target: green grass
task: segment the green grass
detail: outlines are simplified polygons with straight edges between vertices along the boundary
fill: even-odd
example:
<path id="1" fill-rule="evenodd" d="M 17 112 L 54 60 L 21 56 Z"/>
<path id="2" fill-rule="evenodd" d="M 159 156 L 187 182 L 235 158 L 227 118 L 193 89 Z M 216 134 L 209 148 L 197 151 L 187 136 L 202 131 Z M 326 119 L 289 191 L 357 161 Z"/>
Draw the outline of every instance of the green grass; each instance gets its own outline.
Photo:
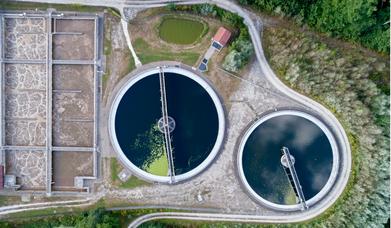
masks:
<path id="1" fill-rule="evenodd" d="M 263 228 L 280 227 L 280 226 L 272 224 L 263 224 L 247 223 L 225 222 L 220 222 L 214 221 L 216 222 L 203 221 L 181 220 L 167 219 L 163 219 L 161 220 L 151 221 L 144 223 L 139 227 L 142 228 L 161 228 L 165 227 L 176 228 L 193 227 L 204 228 L 228 228 L 232 227 L 237 228 Z"/>
<path id="2" fill-rule="evenodd" d="M 107 9 L 110 14 L 116 17 L 121 18 L 121 14 L 120 13 L 117 9 L 113 8 L 109 8 Z"/>
<path id="3" fill-rule="evenodd" d="M 18 196 L 0 196 L 0 206 L 4 206 L 12 204 L 15 202 L 19 202 L 20 201 L 20 197 Z"/>
<path id="4" fill-rule="evenodd" d="M 119 169 L 121 168 L 116 158 L 111 158 L 110 161 L 111 178 L 111 179 L 113 182 L 119 180 L 118 174 L 120 171 Z"/>
<path id="5" fill-rule="evenodd" d="M 128 65 L 126 70 L 126 74 L 122 75 L 124 76 L 135 69 L 136 68 L 133 56 L 130 56 L 130 61 L 129 59 Z"/>
<path id="6" fill-rule="evenodd" d="M 202 36 L 205 29 L 206 25 L 192 19 L 183 18 L 175 17 L 164 17 L 158 28 L 160 38 L 165 41 L 169 43 L 179 44 L 183 45 L 187 44 L 191 44 L 195 42 Z"/>
<path id="7" fill-rule="evenodd" d="M 200 55 L 198 53 L 190 52 L 184 52 L 174 53 L 167 50 L 166 50 L 151 48 L 147 42 L 141 38 L 137 38 L 133 43 L 134 48 L 140 60 L 143 64 L 145 64 L 158 61 L 178 61 L 191 66 L 195 65 Z"/>
<path id="8" fill-rule="evenodd" d="M 42 3 L 22 2 L 0 1 L 0 9 L 15 10 L 29 10 L 34 9 L 45 10 L 48 8 L 55 8 L 56 10 L 67 11 L 91 12 L 103 11 L 106 7 L 96 7 L 88 6 L 77 4 L 54 4 Z"/>
<path id="9" fill-rule="evenodd" d="M 122 188 L 128 189 L 135 188 L 141 186 L 149 185 L 150 184 L 146 182 L 142 180 L 141 180 L 134 176 L 133 176 L 130 178 L 125 182 L 122 183 L 117 187 Z"/>
<path id="10" fill-rule="evenodd" d="M 118 174 L 122 169 L 121 165 L 118 162 L 116 158 L 111 158 L 110 162 L 111 178 L 113 184 L 118 186 L 120 188 L 126 188 L 128 189 L 150 184 L 146 182 L 137 178 L 138 177 L 133 176 L 130 178 L 125 182 L 121 182 L 118 176 Z"/>
<path id="11" fill-rule="evenodd" d="M 147 172 L 148 172 L 155 175 L 163 176 L 167 176 L 168 172 L 168 162 L 167 157 L 165 152 L 161 157 L 157 159 L 153 162 L 150 165 L 147 170 Z"/>
<path id="12" fill-rule="evenodd" d="M 31 210 L 27 211 L 19 212 L 12 214 L 11 218 L 30 218 L 44 216 L 50 216 L 58 214 L 67 213 L 72 213 L 71 210 L 73 210 L 68 208 L 62 207 L 58 207 L 54 209 L 53 208 L 49 208 L 37 210 Z"/>
<path id="13" fill-rule="evenodd" d="M 107 55 L 111 55 L 112 51 L 112 46 L 111 41 L 108 36 L 109 35 L 105 35 L 104 38 L 104 55 L 109 56 Z"/>

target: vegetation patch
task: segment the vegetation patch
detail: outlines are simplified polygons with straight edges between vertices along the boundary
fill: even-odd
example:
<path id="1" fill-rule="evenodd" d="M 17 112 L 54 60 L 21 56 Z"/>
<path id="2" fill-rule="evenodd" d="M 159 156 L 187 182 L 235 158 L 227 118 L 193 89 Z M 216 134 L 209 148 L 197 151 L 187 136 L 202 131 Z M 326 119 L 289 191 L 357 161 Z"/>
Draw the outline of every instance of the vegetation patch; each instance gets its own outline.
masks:
<path id="1" fill-rule="evenodd" d="M 162 20 L 158 27 L 158 32 L 161 39 L 169 43 L 184 45 L 192 44 L 196 42 L 205 35 L 208 30 L 208 27 L 206 23 L 197 21 L 193 19 L 187 17 L 171 16 L 164 16 Z"/>
<path id="2" fill-rule="evenodd" d="M 283 0 L 239 0 L 239 4 L 250 5 L 255 8 L 273 14 L 292 17 L 300 24 L 306 24 L 310 26 L 315 30 L 326 33 L 331 36 L 343 38 L 355 42 L 359 42 L 364 46 L 383 53 L 389 53 L 390 45 L 390 26 L 389 21 L 390 1 L 365 0 L 345 1 L 317 0 L 309 0 L 305 1 L 301 0 L 281 1 Z"/>
<path id="3" fill-rule="evenodd" d="M 110 162 L 111 180 L 113 185 L 117 186 L 120 188 L 127 188 L 125 189 L 135 188 L 141 186 L 148 185 L 150 184 L 146 182 L 142 180 L 141 180 L 134 176 L 130 177 L 126 182 L 121 182 L 118 176 L 119 172 L 121 172 L 122 168 L 123 168 L 119 163 L 116 158 L 112 158 L 111 157 Z"/>
<path id="4" fill-rule="evenodd" d="M 145 223 L 138 227 L 143 228 L 167 228 L 165 227 L 174 228 L 196 228 L 194 227 L 201 228 L 264 228 L 281 227 L 285 227 L 283 226 L 276 225 L 270 224 L 269 225 L 250 223 L 246 223 L 224 222 L 219 222 L 197 221 L 183 220 L 165 219 L 161 219 L 163 220 L 150 221 Z"/>
<path id="5" fill-rule="evenodd" d="M 35 228 L 68 227 L 74 227 L 78 228 L 91 227 L 101 227 L 99 228 L 108 227 L 120 227 L 120 217 L 113 212 L 108 212 L 102 207 L 97 207 L 89 211 L 85 211 L 69 212 L 65 214 L 61 212 L 57 215 L 52 212 L 56 210 L 51 209 L 39 210 L 36 215 L 31 214 L 29 220 L 23 219 L 8 221 L 4 221 L 0 222 L 0 227 L 7 228 L 16 227 L 31 228 Z M 43 218 L 42 215 L 51 215 L 50 217 L 44 216 Z M 31 218 L 35 216 L 40 216 L 36 218 Z"/>
<path id="6" fill-rule="evenodd" d="M 113 8 L 108 8 L 108 12 L 111 14 L 106 14 L 104 22 L 104 42 L 103 53 L 106 59 L 105 63 L 106 63 L 105 71 L 102 76 L 102 93 L 105 101 L 105 96 L 107 87 L 115 83 L 120 80 L 130 72 L 135 69 L 135 64 L 130 52 L 128 48 L 125 43 L 125 48 L 115 47 L 116 37 L 117 33 L 112 29 L 119 24 L 121 19 L 117 16 L 118 12 L 112 9 Z M 120 34 L 122 36 L 122 30 Z"/>
<path id="7" fill-rule="evenodd" d="M 178 210 L 158 208 L 136 209 L 110 210 L 105 207 L 106 203 L 102 200 L 90 207 L 82 209 L 78 208 L 58 208 L 55 210 L 51 209 L 39 210 L 34 213 L 25 213 L 28 218 L 24 217 L 19 217 L 19 219 L 8 219 L 0 221 L 0 227 L 5 228 L 23 227 L 24 228 L 42 228 L 63 227 L 86 228 L 113 228 L 128 227 L 129 223 L 138 217 L 147 214 L 159 212 L 167 212 L 178 211 Z"/>
<path id="8" fill-rule="evenodd" d="M 0 206 L 2 206 L 11 205 L 19 202 L 20 200 L 20 196 L 0 196 Z"/>
<path id="9" fill-rule="evenodd" d="M 335 114 L 343 125 L 348 135 L 351 146 L 353 161 L 353 168 L 351 177 L 344 193 L 333 207 L 320 217 L 305 223 L 306 226 L 315 227 L 319 226 L 324 227 L 380 227 L 384 225 L 389 217 L 389 162 L 390 158 L 389 149 L 390 122 L 389 111 L 389 92 L 381 87 L 377 80 L 387 84 L 387 80 L 383 80 L 383 75 L 389 75 L 388 59 L 380 57 L 376 58 L 363 55 L 356 50 L 345 50 L 332 48 L 322 43 L 314 37 L 308 37 L 306 34 L 282 28 L 267 28 L 264 32 L 264 46 L 270 63 L 272 67 L 284 83 L 303 94 L 313 98 L 327 107 Z"/>
<path id="10" fill-rule="evenodd" d="M 41 10 L 46 10 L 49 8 L 55 8 L 56 10 L 63 11 L 69 11 L 88 12 L 93 12 L 104 11 L 102 10 L 107 9 L 109 8 L 101 7 L 96 7 L 88 6 L 77 4 L 52 4 L 46 3 L 24 2 L 18 2 L 6 0 L 7 1 L 0 1 L 0 9 L 15 10 L 32 10 L 36 9 Z M 113 8 L 112 11 L 114 11 Z"/>
<path id="11" fill-rule="evenodd" d="M 151 47 L 145 40 L 141 38 L 138 38 L 132 43 L 135 50 L 142 63 L 145 64 L 158 61 L 177 61 L 182 62 L 190 66 L 195 65 L 200 55 L 200 54 L 193 52 L 178 52 L 176 53 L 172 52 L 168 49 L 156 49 Z"/>

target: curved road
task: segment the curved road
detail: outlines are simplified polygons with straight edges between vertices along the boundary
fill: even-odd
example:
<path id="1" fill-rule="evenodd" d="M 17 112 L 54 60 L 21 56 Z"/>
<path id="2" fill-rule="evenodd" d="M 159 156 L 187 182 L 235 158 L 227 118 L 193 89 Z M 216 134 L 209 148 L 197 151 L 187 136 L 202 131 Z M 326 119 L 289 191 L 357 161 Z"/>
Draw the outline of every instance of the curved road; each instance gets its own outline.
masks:
<path id="1" fill-rule="evenodd" d="M 21 0 L 28 2 L 42 2 L 51 3 L 74 4 L 74 3 L 95 6 L 100 6 L 113 7 L 122 11 L 124 7 L 137 8 L 150 8 L 161 7 L 173 2 L 180 5 L 211 3 L 231 12 L 236 13 L 244 19 L 244 23 L 247 25 L 252 41 L 257 59 L 261 67 L 264 77 L 277 89 L 282 93 L 311 109 L 317 112 L 320 117 L 325 120 L 333 132 L 339 144 L 340 162 L 339 176 L 329 194 L 315 206 L 309 210 L 298 214 L 288 214 L 284 216 L 268 216 L 246 215 L 211 213 L 190 213 L 170 212 L 154 213 L 142 216 L 137 219 L 128 226 L 131 227 L 136 227 L 144 222 L 152 220 L 169 218 L 174 219 L 185 219 L 209 221 L 257 222 L 266 223 L 283 223 L 304 221 L 315 217 L 323 212 L 333 204 L 341 194 L 348 181 L 351 168 L 351 153 L 348 139 L 340 123 L 330 111 L 318 103 L 294 91 L 281 82 L 269 65 L 265 57 L 261 42 L 260 31 L 262 23 L 259 17 L 252 13 L 242 8 L 235 3 L 228 0 L 179 0 L 173 1 L 161 0 L 147 0 L 143 1 L 123 0 Z"/>

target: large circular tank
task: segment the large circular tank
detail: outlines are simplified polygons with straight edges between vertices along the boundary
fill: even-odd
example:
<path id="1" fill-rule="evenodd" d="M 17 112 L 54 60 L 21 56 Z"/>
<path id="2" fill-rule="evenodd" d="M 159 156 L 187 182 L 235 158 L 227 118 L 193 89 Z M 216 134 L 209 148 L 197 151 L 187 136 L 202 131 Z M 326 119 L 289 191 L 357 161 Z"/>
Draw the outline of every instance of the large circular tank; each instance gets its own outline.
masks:
<path id="1" fill-rule="evenodd" d="M 289 211 L 304 209 L 303 203 L 300 203 L 300 199 L 298 191 L 291 176 L 293 170 L 288 168 L 291 165 L 296 173 L 297 178 L 302 190 L 306 205 L 310 207 L 326 195 L 335 180 L 338 166 L 338 156 L 336 143 L 334 137 L 325 125 L 319 120 L 310 114 L 299 111 L 285 110 L 271 113 L 266 115 L 255 121 L 245 133 L 239 147 L 238 160 L 239 176 L 245 187 L 252 196 L 258 201 L 264 205 L 274 209 Z M 283 148 L 286 148 L 290 154 L 291 162 L 289 165 Z"/>
<path id="2" fill-rule="evenodd" d="M 225 124 L 224 113 L 219 98 L 208 82 L 194 72 L 186 69 L 174 66 L 163 66 L 150 68 L 128 79 L 119 90 L 112 104 L 109 121 L 110 127 L 110 135 L 113 146 L 123 164 L 138 176 L 146 180 L 155 182 L 170 183 L 185 180 L 199 173 L 208 166 L 217 154 L 223 141 Z M 164 129 L 165 124 L 161 107 L 166 107 L 168 113 L 167 118 L 167 123 L 172 151 L 172 164 L 170 164 L 170 157 L 166 146 L 168 140 L 165 136 Z M 161 92 L 160 71 L 164 72 L 165 93 Z M 170 167 L 174 168 L 175 178 L 170 178 Z M 165 106 L 162 102 L 162 97 L 165 97 Z"/>

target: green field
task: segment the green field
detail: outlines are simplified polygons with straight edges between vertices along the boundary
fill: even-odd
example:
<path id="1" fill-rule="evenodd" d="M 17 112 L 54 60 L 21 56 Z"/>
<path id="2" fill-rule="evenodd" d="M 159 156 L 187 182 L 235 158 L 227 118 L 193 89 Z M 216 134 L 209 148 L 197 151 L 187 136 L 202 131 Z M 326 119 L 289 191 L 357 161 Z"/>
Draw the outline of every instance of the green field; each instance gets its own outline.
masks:
<path id="1" fill-rule="evenodd" d="M 158 61 L 178 61 L 191 66 L 195 65 L 200 55 L 200 54 L 193 52 L 186 52 L 174 53 L 169 50 L 164 48 L 160 49 L 151 48 L 147 42 L 141 38 L 137 38 L 133 43 L 133 46 L 140 60 L 143 64 L 145 64 Z"/>
<path id="2" fill-rule="evenodd" d="M 111 158 L 110 160 L 111 180 L 115 186 L 117 186 L 120 188 L 129 188 L 127 189 L 143 186 L 150 184 L 146 182 L 142 180 L 141 180 L 134 176 L 132 176 L 125 182 L 121 182 L 119 179 L 118 175 L 122 168 L 120 164 L 118 162 L 116 158 Z"/>
<path id="3" fill-rule="evenodd" d="M 194 20 L 181 18 L 168 17 L 163 19 L 163 20 L 159 26 L 159 34 L 160 38 L 169 43 L 180 44 L 182 45 L 191 44 L 197 41 L 203 34 L 204 28 L 204 24 Z"/>

